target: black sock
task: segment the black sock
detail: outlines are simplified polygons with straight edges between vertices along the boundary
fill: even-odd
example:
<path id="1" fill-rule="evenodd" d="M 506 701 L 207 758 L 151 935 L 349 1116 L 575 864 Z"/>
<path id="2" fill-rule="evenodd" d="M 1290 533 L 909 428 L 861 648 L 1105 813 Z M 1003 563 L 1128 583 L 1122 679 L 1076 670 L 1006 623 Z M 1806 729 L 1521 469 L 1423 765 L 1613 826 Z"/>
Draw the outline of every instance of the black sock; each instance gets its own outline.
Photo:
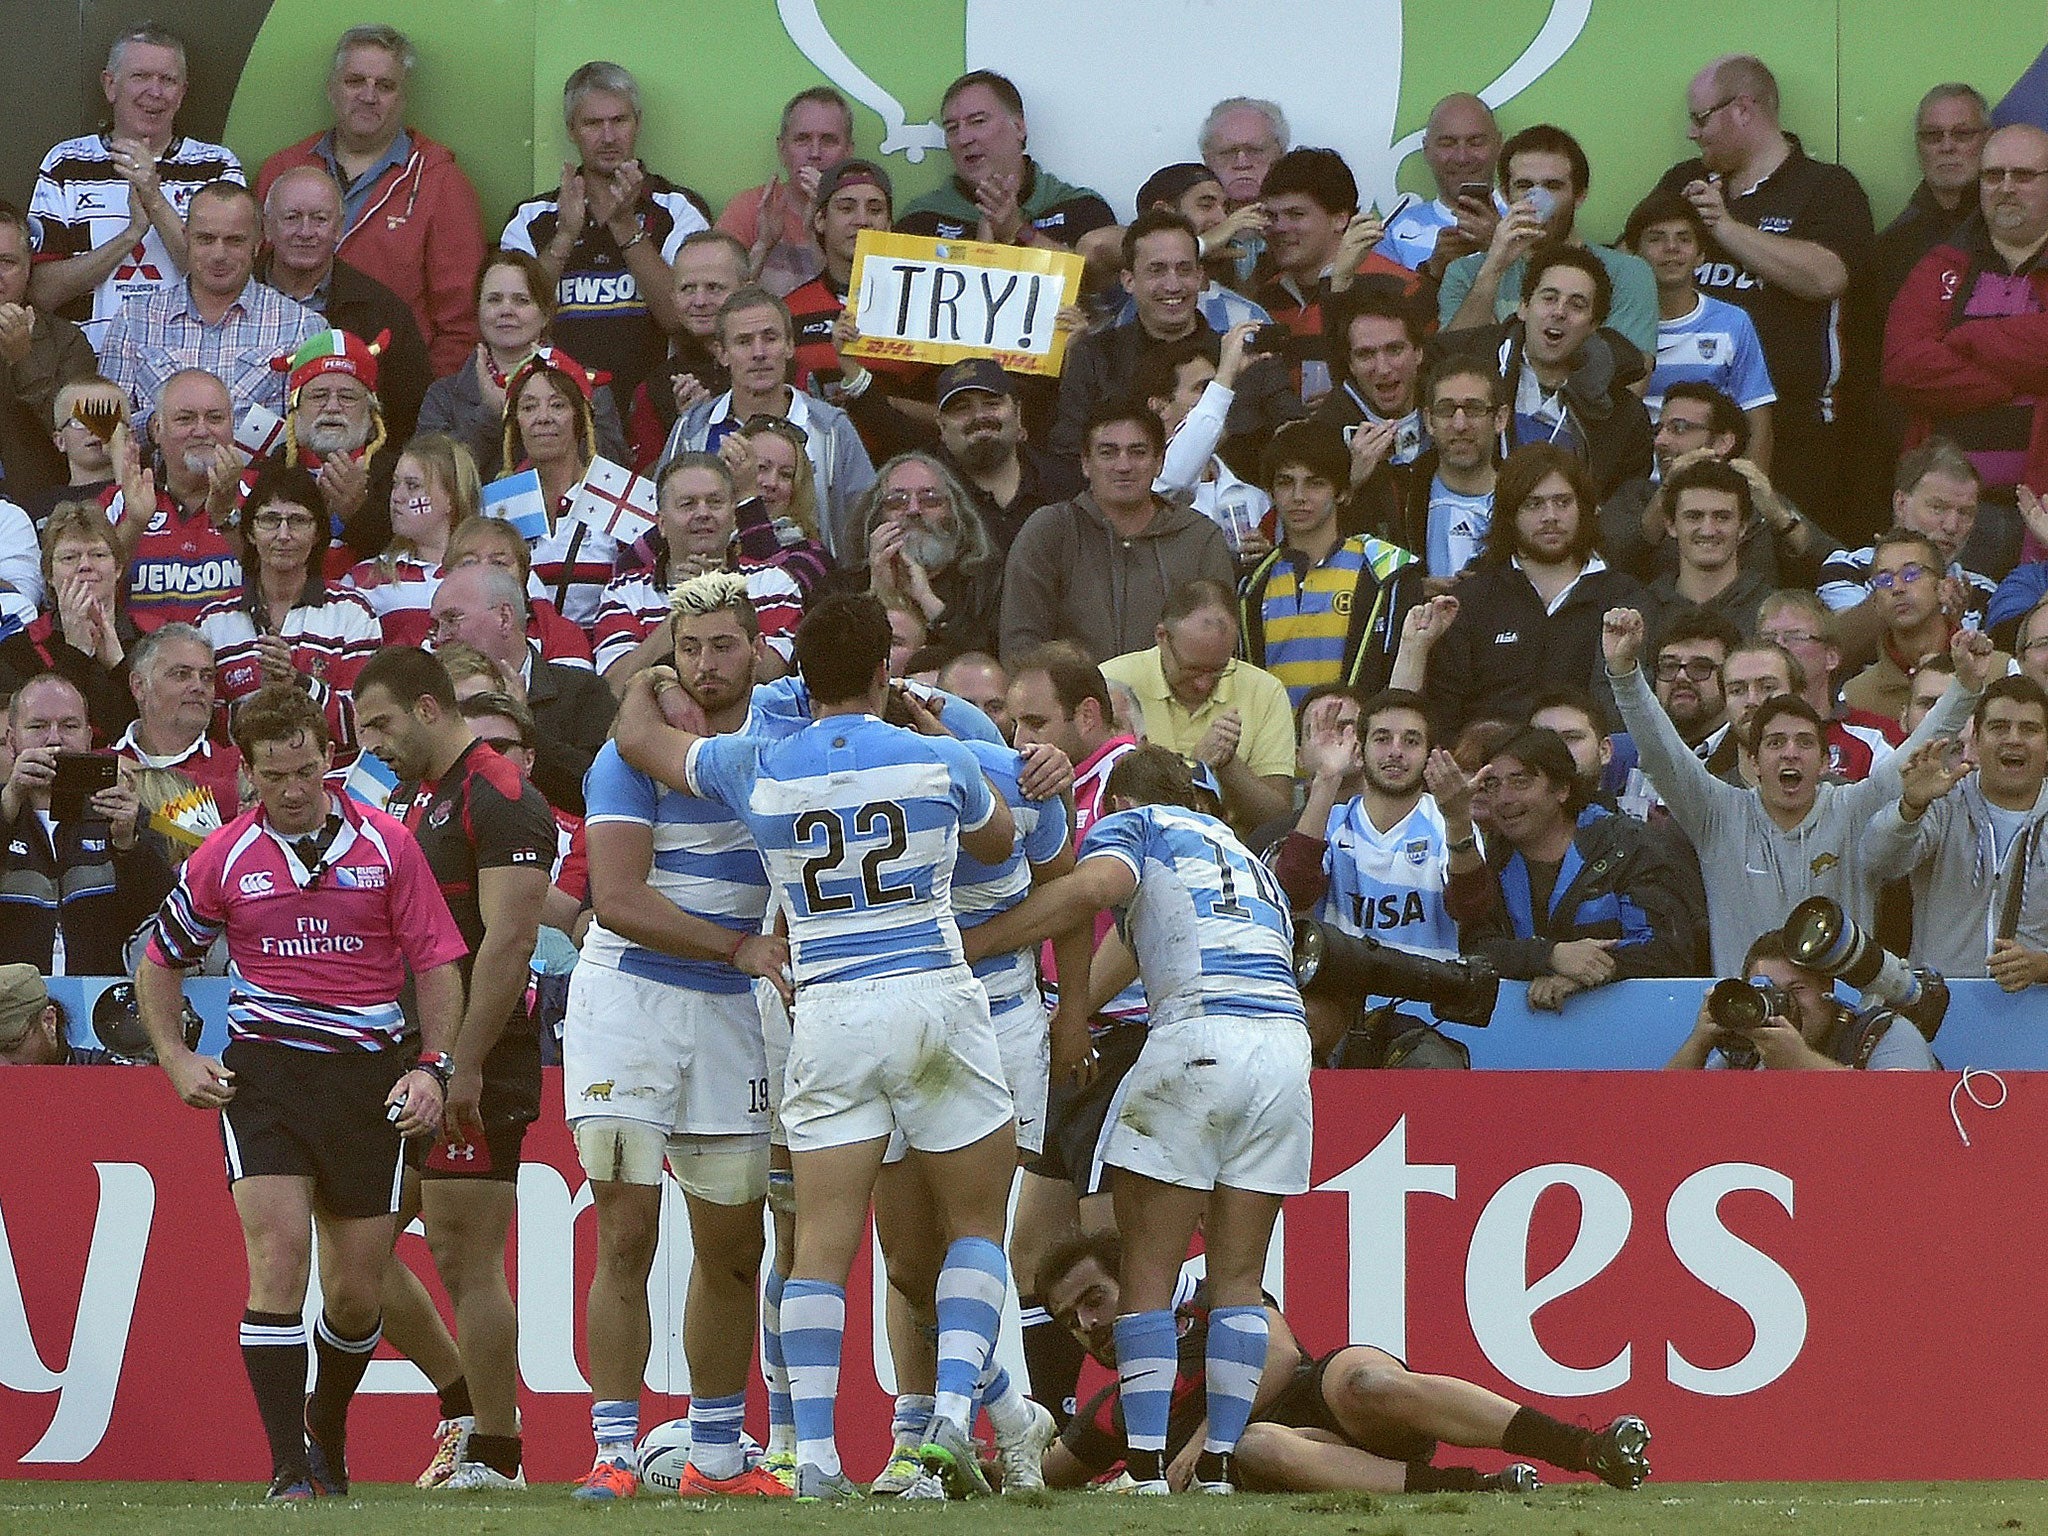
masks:
<path id="1" fill-rule="evenodd" d="M 305 1407 L 305 1422 L 331 1457 L 339 1457 L 344 1449 L 348 1407 L 381 1338 L 381 1318 L 365 1337 L 351 1340 L 341 1335 L 323 1310 L 313 1331 L 316 1366 L 314 1390 Z"/>
<path id="2" fill-rule="evenodd" d="M 273 1475 L 297 1481 L 310 1477 L 301 1416 L 307 1364 L 307 1340 L 301 1315 L 246 1310 L 241 1323 L 240 1340 L 245 1366 L 272 1452 Z"/>
<path id="3" fill-rule="evenodd" d="M 485 1464 L 507 1478 L 515 1477 L 520 1470 L 522 1454 L 521 1436 L 493 1436 L 472 1434 L 468 1444 L 467 1459 Z"/>
<path id="4" fill-rule="evenodd" d="M 1591 1435 L 1587 1429 L 1566 1423 L 1526 1405 L 1517 1411 L 1503 1434 L 1502 1449 L 1511 1455 L 1532 1457 L 1567 1470 L 1588 1471 L 1587 1458 Z"/>
<path id="5" fill-rule="evenodd" d="M 464 1417 L 473 1417 L 474 1409 L 465 1375 L 459 1375 L 446 1386 L 437 1389 L 440 1416 L 444 1421 Z"/>
<path id="6" fill-rule="evenodd" d="M 1140 1482 L 1155 1482 L 1164 1478 L 1164 1467 L 1165 1457 L 1163 1452 L 1128 1449 L 1125 1456 L 1126 1470 L 1133 1479 Z"/>
<path id="7" fill-rule="evenodd" d="M 1199 1455 L 1194 1474 L 1194 1481 L 1213 1484 L 1218 1483 L 1230 1484 L 1235 1482 L 1231 1455 L 1227 1453 L 1211 1453 L 1204 1450 Z"/>
<path id="8" fill-rule="evenodd" d="M 1023 1320 L 1022 1345 L 1031 1396 L 1051 1412 L 1057 1425 L 1063 1432 L 1075 1410 L 1075 1392 L 1084 1357 L 1082 1346 L 1070 1331 L 1052 1319 L 1041 1298 L 1030 1296 L 1019 1299 Z"/>
<path id="9" fill-rule="evenodd" d="M 1474 1468 L 1457 1466 L 1438 1467 L 1426 1462 L 1409 1462 L 1406 1467 L 1405 1491 L 1413 1493 L 1456 1492 L 1478 1491 L 1481 1475 Z"/>

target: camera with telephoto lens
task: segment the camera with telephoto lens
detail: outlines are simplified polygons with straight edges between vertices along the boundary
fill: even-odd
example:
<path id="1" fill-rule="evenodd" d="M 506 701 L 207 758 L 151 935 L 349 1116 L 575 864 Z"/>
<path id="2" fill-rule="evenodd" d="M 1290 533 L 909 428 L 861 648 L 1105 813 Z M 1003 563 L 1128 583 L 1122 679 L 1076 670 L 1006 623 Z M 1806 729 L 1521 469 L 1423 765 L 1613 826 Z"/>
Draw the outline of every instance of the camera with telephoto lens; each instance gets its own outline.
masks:
<path id="1" fill-rule="evenodd" d="M 1873 1001 L 1885 1005 L 1914 1024 L 1928 1042 L 1932 1042 L 1944 1021 L 1951 995 L 1940 971 L 1914 966 L 1888 951 L 1850 919 L 1841 906 L 1829 897 L 1815 896 L 1797 904 L 1781 928 L 1788 955 L 1795 964 L 1845 981 L 1864 995 L 1866 1006 Z"/>
<path id="2" fill-rule="evenodd" d="M 1390 997 L 1427 1004 L 1440 1021 L 1481 1027 L 1489 1024 L 1499 993 L 1499 975 L 1489 963 L 1476 959 L 1440 959 L 1394 948 L 1368 936 L 1351 934 L 1313 919 L 1299 918 L 1294 928 L 1294 969 L 1298 986 L 1305 994 Z"/>
<path id="3" fill-rule="evenodd" d="M 1765 1025 L 1772 1016 L 1781 1017 L 1797 1027 L 1801 1021 L 1797 1000 L 1791 993 L 1760 976 L 1746 980 L 1730 978 L 1717 981 L 1708 992 L 1707 1006 L 1710 1017 L 1723 1034 L 1716 1046 L 1732 1068 L 1751 1071 L 1762 1063 L 1755 1045 L 1742 1037 Z"/>
<path id="4" fill-rule="evenodd" d="M 142 1022 L 133 984 L 122 980 L 105 988 L 94 1003 L 91 1020 L 94 1034 L 115 1065 L 152 1065 L 158 1062 L 157 1052 Z M 205 1022 L 188 998 L 182 1004 L 181 1027 L 187 1049 L 197 1050 Z"/>

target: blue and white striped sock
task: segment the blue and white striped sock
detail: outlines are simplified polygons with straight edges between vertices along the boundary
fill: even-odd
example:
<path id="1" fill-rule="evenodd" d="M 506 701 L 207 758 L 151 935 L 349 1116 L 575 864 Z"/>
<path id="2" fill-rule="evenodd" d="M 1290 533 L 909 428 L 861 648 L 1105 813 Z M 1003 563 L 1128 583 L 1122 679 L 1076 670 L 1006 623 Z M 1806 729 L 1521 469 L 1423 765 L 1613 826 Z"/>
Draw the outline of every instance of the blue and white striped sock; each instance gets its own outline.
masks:
<path id="1" fill-rule="evenodd" d="M 707 1478 L 725 1479 L 737 1476 L 745 1469 L 741 1439 L 746 1403 L 743 1393 L 714 1397 L 693 1394 L 689 1404 L 690 1449 L 689 1462 Z"/>
<path id="2" fill-rule="evenodd" d="M 846 1308 L 845 1287 L 814 1280 L 788 1279 L 784 1286 L 781 1304 L 783 1352 L 788 1374 L 799 1464 L 813 1465 L 829 1476 L 842 1474 L 842 1467 L 834 1438 L 834 1411 L 839 1377 Z"/>
<path id="3" fill-rule="evenodd" d="M 1152 1481 L 1165 1449 L 1174 1386 L 1177 1375 L 1177 1337 L 1174 1316 L 1170 1308 L 1120 1315 L 1113 1325 L 1119 1377 L 1119 1394 L 1132 1461 L 1144 1464 L 1133 1468 L 1133 1477 Z"/>
<path id="4" fill-rule="evenodd" d="M 896 1396 L 891 1428 L 895 1447 L 914 1450 L 923 1443 L 934 1411 L 935 1399 L 929 1394 L 903 1394 Z"/>
<path id="5" fill-rule="evenodd" d="M 1006 1437 L 1022 1434 L 1031 1426 L 1031 1415 L 1026 1399 L 1000 1362 L 992 1358 L 979 1383 L 979 1397 L 999 1437 Z"/>
<path id="6" fill-rule="evenodd" d="M 636 1443 L 638 1436 L 639 1405 L 637 1400 L 593 1400 L 591 1417 L 597 1459 L 616 1462 L 637 1469 Z"/>
<path id="7" fill-rule="evenodd" d="M 1212 1308 L 1209 1318 L 1206 1354 L 1206 1388 L 1208 1423 L 1204 1451 L 1219 1455 L 1231 1454 L 1247 1423 L 1264 1366 L 1268 1343 L 1269 1321 L 1263 1304 Z"/>
<path id="8" fill-rule="evenodd" d="M 782 1340 L 781 1307 L 786 1278 L 779 1269 L 771 1266 L 763 1286 L 761 1363 L 768 1396 L 769 1452 L 794 1450 L 794 1418 Z"/>
<path id="9" fill-rule="evenodd" d="M 1002 1247 L 986 1238 L 965 1237 L 950 1243 L 936 1286 L 936 1307 L 939 1324 L 935 1416 L 949 1420 L 967 1434 L 972 1428 L 977 1388 L 994 1348 L 1007 1284 L 1007 1263 Z"/>

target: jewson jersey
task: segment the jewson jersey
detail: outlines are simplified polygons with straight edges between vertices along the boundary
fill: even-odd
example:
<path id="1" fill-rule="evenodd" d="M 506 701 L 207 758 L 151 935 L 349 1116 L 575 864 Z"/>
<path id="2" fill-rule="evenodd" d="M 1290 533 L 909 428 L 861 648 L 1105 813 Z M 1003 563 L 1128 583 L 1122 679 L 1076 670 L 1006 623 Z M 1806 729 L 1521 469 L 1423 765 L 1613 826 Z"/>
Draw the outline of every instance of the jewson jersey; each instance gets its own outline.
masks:
<path id="1" fill-rule="evenodd" d="M 653 833 L 653 859 L 647 884 L 682 911 L 739 934 L 760 931 L 768 897 L 768 876 L 759 850 L 739 817 L 723 805 L 663 786 L 625 763 L 612 743 L 603 745 L 585 779 L 585 828 L 608 823 L 645 826 Z M 638 945 L 593 919 L 580 952 L 580 960 L 633 975 L 707 993 L 736 994 L 750 990 L 751 978 L 724 962 L 683 957 Z"/>
<path id="2" fill-rule="evenodd" d="M 961 832 L 978 830 L 996 811 L 995 799 L 972 752 L 960 741 L 916 735 L 868 715 L 837 715 L 818 720 L 779 743 L 735 735 L 701 739 L 690 748 L 687 767 L 690 791 L 737 812 L 753 834 L 788 917 L 793 970 L 799 986 L 922 974 L 965 963 L 951 906 L 951 879 Z"/>
<path id="3" fill-rule="evenodd" d="M 1459 954 L 1458 927 L 1443 906 L 1449 854 L 1442 816 L 1432 796 L 1424 794 L 1405 818 L 1383 834 L 1375 827 L 1359 796 L 1333 807 L 1326 828 L 1325 868 L 1329 883 L 1317 916 L 1348 934 L 1369 936 L 1400 949 L 1451 959 Z"/>
<path id="4" fill-rule="evenodd" d="M 1065 805 L 1061 799 L 1033 800 L 1024 797 L 1017 779 L 1022 759 L 1014 749 L 994 747 L 978 740 L 967 745 L 1010 808 L 1017 830 L 1010 855 L 997 866 L 984 865 L 962 851 L 953 870 L 952 896 L 957 925 L 965 931 L 1021 903 L 1032 887 L 1032 868 L 1053 862 L 1066 846 L 1069 828 Z M 992 1015 L 1001 1016 L 1022 1005 L 1035 990 L 1037 977 L 1031 948 L 986 957 L 973 966 L 989 994 Z"/>
<path id="5" fill-rule="evenodd" d="M 1137 889 L 1118 919 L 1139 961 L 1154 1028 L 1211 1016 L 1306 1022 L 1292 967 L 1292 928 L 1287 899 L 1270 871 L 1248 852 L 1223 822 L 1180 807 L 1152 804 L 1114 813 L 1096 822 L 1084 840 L 1080 858 L 1116 858 L 1137 877 Z"/>

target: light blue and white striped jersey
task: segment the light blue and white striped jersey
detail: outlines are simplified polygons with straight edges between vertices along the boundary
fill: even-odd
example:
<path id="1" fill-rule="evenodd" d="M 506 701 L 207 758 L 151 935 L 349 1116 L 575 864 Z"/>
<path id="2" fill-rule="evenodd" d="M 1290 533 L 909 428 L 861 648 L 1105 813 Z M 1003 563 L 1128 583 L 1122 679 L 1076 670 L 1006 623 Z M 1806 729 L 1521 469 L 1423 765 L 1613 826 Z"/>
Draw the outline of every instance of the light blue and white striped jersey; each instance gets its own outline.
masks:
<path id="1" fill-rule="evenodd" d="M 1644 402 L 1653 422 L 1659 417 L 1664 394 L 1677 382 L 1707 383 L 1731 397 L 1745 411 L 1772 403 L 1777 398 L 1759 339 L 1749 315 L 1736 305 L 1702 294 L 1696 307 L 1685 316 L 1658 322 L 1656 364 L 1644 392 Z"/>
<path id="2" fill-rule="evenodd" d="M 767 869 L 747 828 L 731 810 L 711 800 L 694 798 L 665 786 L 627 765 L 609 741 L 599 751 L 585 779 L 586 827 L 614 821 L 651 828 L 654 857 L 647 884 L 683 911 L 736 932 L 760 932 L 769 892 Z M 580 960 L 637 976 L 708 993 L 737 994 L 750 990 L 751 978 L 723 962 L 680 957 L 637 945 L 593 919 L 580 952 Z"/>
<path id="3" fill-rule="evenodd" d="M 1094 823 L 1083 841 L 1081 859 L 1108 857 L 1122 861 L 1138 879 L 1138 889 L 1118 920 L 1139 961 L 1154 1028 L 1209 1016 L 1306 1021 L 1292 969 L 1292 926 L 1286 897 L 1272 873 L 1247 851 L 1223 822 L 1180 807 L 1152 804 L 1114 813 Z"/>
<path id="4" fill-rule="evenodd" d="M 1491 523 L 1493 500 L 1491 491 L 1475 497 L 1454 491 L 1438 476 L 1432 478 L 1427 510 L 1426 557 L 1428 574 L 1433 578 L 1448 579 L 1457 576 L 1481 552 Z"/>
<path id="5" fill-rule="evenodd" d="M 755 685 L 742 734 L 767 740 L 780 740 L 796 732 L 812 721 L 809 693 L 799 675 L 791 674 L 773 682 Z M 943 690 L 914 683 L 910 685 L 923 701 L 935 705 L 941 725 L 961 740 L 982 740 L 994 746 L 1007 746 L 998 728 L 982 709 Z"/>
<path id="6" fill-rule="evenodd" d="M 1443 905 L 1449 855 L 1442 816 L 1432 796 L 1424 794 L 1407 816 L 1384 834 L 1376 829 L 1359 796 L 1333 807 L 1326 828 L 1325 868 L 1329 883 L 1317 917 L 1349 934 L 1369 936 L 1396 948 L 1450 959 L 1459 955 L 1458 927 Z"/>
<path id="7" fill-rule="evenodd" d="M 1066 846 L 1069 830 L 1065 804 L 1059 797 L 1037 801 L 1024 797 L 1018 781 L 1021 759 L 1015 749 L 994 747 L 978 740 L 966 744 L 1009 807 L 1017 830 L 1011 854 L 998 866 L 985 865 L 961 851 L 955 864 L 952 881 L 953 908 L 959 928 L 968 930 L 1020 903 L 1032 888 L 1032 867 L 1052 863 Z M 1034 994 L 1038 982 L 1034 946 L 984 958 L 972 968 L 989 995 L 992 1015 L 1000 1016 L 1021 1005 Z"/>
<path id="8" fill-rule="evenodd" d="M 985 826 L 996 803 L 974 755 L 958 740 L 920 736 L 864 714 L 829 716 L 776 743 L 739 735 L 700 739 L 689 749 L 688 774 L 691 792 L 737 811 L 752 832 L 788 916 L 794 976 L 798 986 L 921 974 L 965 963 L 949 898 L 960 833 Z"/>

